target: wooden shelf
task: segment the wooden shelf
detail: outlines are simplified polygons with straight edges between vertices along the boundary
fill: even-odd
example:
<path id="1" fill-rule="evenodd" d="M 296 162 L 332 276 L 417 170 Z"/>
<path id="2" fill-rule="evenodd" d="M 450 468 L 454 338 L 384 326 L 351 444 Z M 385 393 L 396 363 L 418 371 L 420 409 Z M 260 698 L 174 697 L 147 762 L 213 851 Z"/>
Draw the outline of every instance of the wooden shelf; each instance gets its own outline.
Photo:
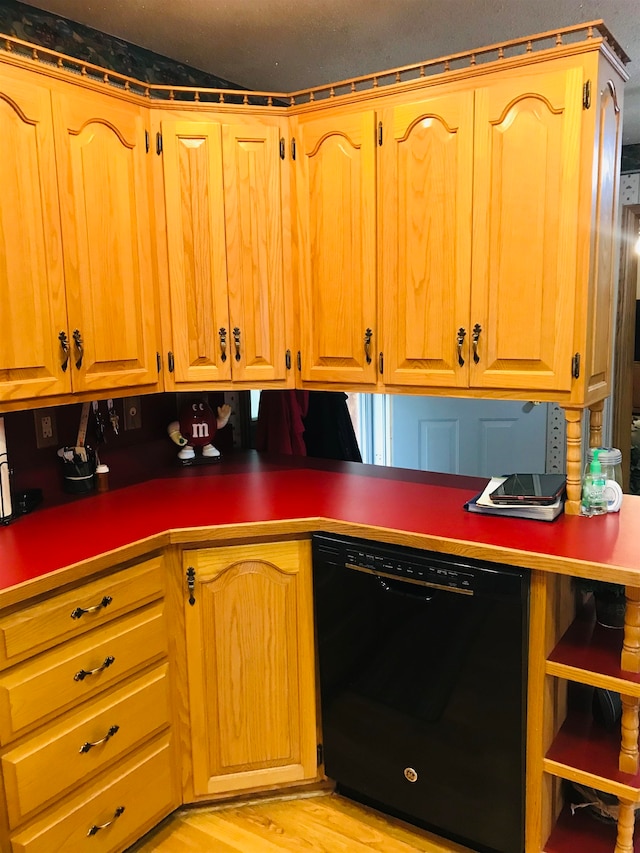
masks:
<path id="1" fill-rule="evenodd" d="M 605 824 L 597 820 L 584 809 L 579 809 L 572 815 L 570 807 L 566 806 L 563 810 L 547 842 L 543 848 L 543 853 L 589 853 L 613 853 L 616 842 L 617 828 L 615 824 Z M 634 840 L 633 853 L 640 853 L 640 838 Z"/>
<path id="2" fill-rule="evenodd" d="M 620 664 L 624 630 L 618 629 L 606 628 L 596 623 L 595 616 L 587 610 L 572 623 L 549 656 L 546 665 L 547 674 L 595 686 L 607 688 L 627 695 L 640 697 L 640 674 L 622 670 Z"/>
<path id="3" fill-rule="evenodd" d="M 544 758 L 543 766 L 545 771 L 559 777 L 577 782 L 615 795 L 630 801 L 640 800 L 640 772 L 634 775 L 621 772 L 618 768 L 620 745 L 620 733 L 618 728 L 610 732 L 594 722 L 590 713 L 581 711 L 570 711 L 565 721 Z"/>

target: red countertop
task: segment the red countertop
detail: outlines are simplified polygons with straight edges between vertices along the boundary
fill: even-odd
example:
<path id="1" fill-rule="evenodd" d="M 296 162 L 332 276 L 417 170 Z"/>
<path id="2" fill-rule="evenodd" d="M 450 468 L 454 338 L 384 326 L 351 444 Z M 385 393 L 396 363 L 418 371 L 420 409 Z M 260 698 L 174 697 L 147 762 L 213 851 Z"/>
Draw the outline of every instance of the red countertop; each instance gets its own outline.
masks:
<path id="1" fill-rule="evenodd" d="M 253 525 L 260 535 L 328 529 L 389 541 L 579 575 L 594 575 L 640 585 L 640 497 L 625 496 L 621 512 L 589 519 L 565 515 L 550 523 L 467 513 L 463 507 L 486 484 L 486 480 L 316 460 L 264 459 L 253 453 L 244 461 L 221 462 L 213 466 L 183 469 L 169 475 L 107 493 L 80 498 L 61 506 L 39 509 L 0 529 L 0 606 L 15 600 L 20 587 L 24 596 L 47 587 L 33 582 L 52 575 L 50 587 L 63 581 L 58 572 L 139 543 L 148 543 L 149 550 L 171 542 L 204 542 L 209 534 L 218 541 L 251 535 Z"/>

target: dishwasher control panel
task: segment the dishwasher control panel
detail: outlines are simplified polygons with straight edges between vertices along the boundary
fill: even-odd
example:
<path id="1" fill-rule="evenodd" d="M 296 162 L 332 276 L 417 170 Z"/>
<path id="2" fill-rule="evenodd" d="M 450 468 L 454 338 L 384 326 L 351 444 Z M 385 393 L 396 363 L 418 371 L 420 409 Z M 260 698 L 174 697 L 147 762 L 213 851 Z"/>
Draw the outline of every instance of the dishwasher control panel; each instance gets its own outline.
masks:
<path id="1" fill-rule="evenodd" d="M 473 592 L 473 573 L 452 566 L 436 565 L 431 562 L 420 560 L 398 555 L 386 555 L 377 549 L 367 548 L 357 548 L 346 546 L 345 567 L 369 571 L 375 574 L 393 577 L 399 577 L 421 583 L 426 583 L 433 586 L 452 588 L 462 591 Z"/>
<path id="2" fill-rule="evenodd" d="M 410 547 L 318 532 L 312 536 L 314 567 L 327 566 L 358 571 L 464 594 L 507 594 L 512 590 L 519 589 L 522 578 L 529 574 L 527 569 Z"/>

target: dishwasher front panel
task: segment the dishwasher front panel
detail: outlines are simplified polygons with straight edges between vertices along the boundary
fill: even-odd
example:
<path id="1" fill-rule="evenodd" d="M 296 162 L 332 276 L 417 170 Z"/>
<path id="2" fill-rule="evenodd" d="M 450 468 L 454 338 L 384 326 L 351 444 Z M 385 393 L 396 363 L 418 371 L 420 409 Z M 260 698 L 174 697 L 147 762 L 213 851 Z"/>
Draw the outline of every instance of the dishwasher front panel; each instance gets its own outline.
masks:
<path id="1" fill-rule="evenodd" d="M 526 708 L 526 641 L 528 626 L 528 574 L 525 570 L 470 561 L 448 561 L 446 556 L 319 534 L 314 539 L 314 590 L 317 626 L 325 773 L 346 794 L 479 850 L 520 853 L 524 850 L 524 795 Z"/>

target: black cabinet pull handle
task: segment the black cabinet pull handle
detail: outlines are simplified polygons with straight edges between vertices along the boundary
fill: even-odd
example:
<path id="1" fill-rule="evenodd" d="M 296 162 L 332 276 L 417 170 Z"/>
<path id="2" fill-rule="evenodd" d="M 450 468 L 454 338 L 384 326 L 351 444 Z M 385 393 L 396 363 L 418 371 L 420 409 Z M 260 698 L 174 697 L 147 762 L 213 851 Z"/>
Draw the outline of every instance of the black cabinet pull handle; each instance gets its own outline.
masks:
<path id="1" fill-rule="evenodd" d="M 112 725 L 103 738 L 93 742 L 85 742 L 80 748 L 78 753 L 82 754 L 88 753 L 92 748 L 105 743 L 113 737 L 119 730 L 119 725 Z"/>
<path id="2" fill-rule="evenodd" d="M 234 327 L 233 332 L 234 341 L 235 349 L 235 360 L 240 362 L 241 356 L 240 339 L 241 333 L 239 327 Z"/>
<path id="3" fill-rule="evenodd" d="M 96 824 L 92 825 L 87 833 L 87 837 L 91 837 L 97 834 L 100 830 L 105 829 L 112 825 L 122 814 L 125 810 L 125 806 L 119 806 L 115 811 L 113 816 L 111 820 L 105 823 L 100 825 Z"/>
<path id="4" fill-rule="evenodd" d="M 98 604 L 86 608 L 78 607 L 73 610 L 70 615 L 72 619 L 80 619 L 83 615 L 96 612 L 105 608 L 112 603 L 112 597 L 107 595 L 106 594 Z"/>
<path id="5" fill-rule="evenodd" d="M 460 327 L 457 334 L 457 340 L 456 338 L 457 347 L 458 363 L 461 368 L 465 362 L 462 356 L 462 348 L 466 334 L 466 330 L 462 327 Z"/>
<path id="6" fill-rule="evenodd" d="M 73 339 L 77 354 L 77 358 L 75 364 L 77 369 L 81 368 L 84 355 L 84 346 L 82 337 L 80 331 L 76 328 L 73 333 Z"/>
<path id="7" fill-rule="evenodd" d="M 226 332 L 226 328 L 222 327 L 219 330 L 220 345 L 221 355 L 221 361 L 226 363 L 227 356 L 226 351 L 227 345 Z"/>
<path id="8" fill-rule="evenodd" d="M 372 332 L 371 328 L 366 328 L 364 336 L 364 347 L 366 363 L 370 365 L 372 360 L 371 355 L 371 341 L 373 332 Z"/>
<path id="9" fill-rule="evenodd" d="M 478 354 L 478 343 L 482 328 L 480 324 L 475 324 L 473 328 L 472 340 L 473 354 L 473 360 L 476 365 L 480 361 L 480 357 Z"/>
<path id="10" fill-rule="evenodd" d="M 109 654 L 101 665 L 91 670 L 80 669 L 74 676 L 74 681 L 83 681 L 87 677 L 97 674 L 105 670 L 115 662 L 115 658 Z"/>
<path id="11" fill-rule="evenodd" d="M 67 370 L 70 353 L 68 338 L 65 331 L 61 331 L 58 336 L 63 356 L 61 366 L 63 373 Z"/>

